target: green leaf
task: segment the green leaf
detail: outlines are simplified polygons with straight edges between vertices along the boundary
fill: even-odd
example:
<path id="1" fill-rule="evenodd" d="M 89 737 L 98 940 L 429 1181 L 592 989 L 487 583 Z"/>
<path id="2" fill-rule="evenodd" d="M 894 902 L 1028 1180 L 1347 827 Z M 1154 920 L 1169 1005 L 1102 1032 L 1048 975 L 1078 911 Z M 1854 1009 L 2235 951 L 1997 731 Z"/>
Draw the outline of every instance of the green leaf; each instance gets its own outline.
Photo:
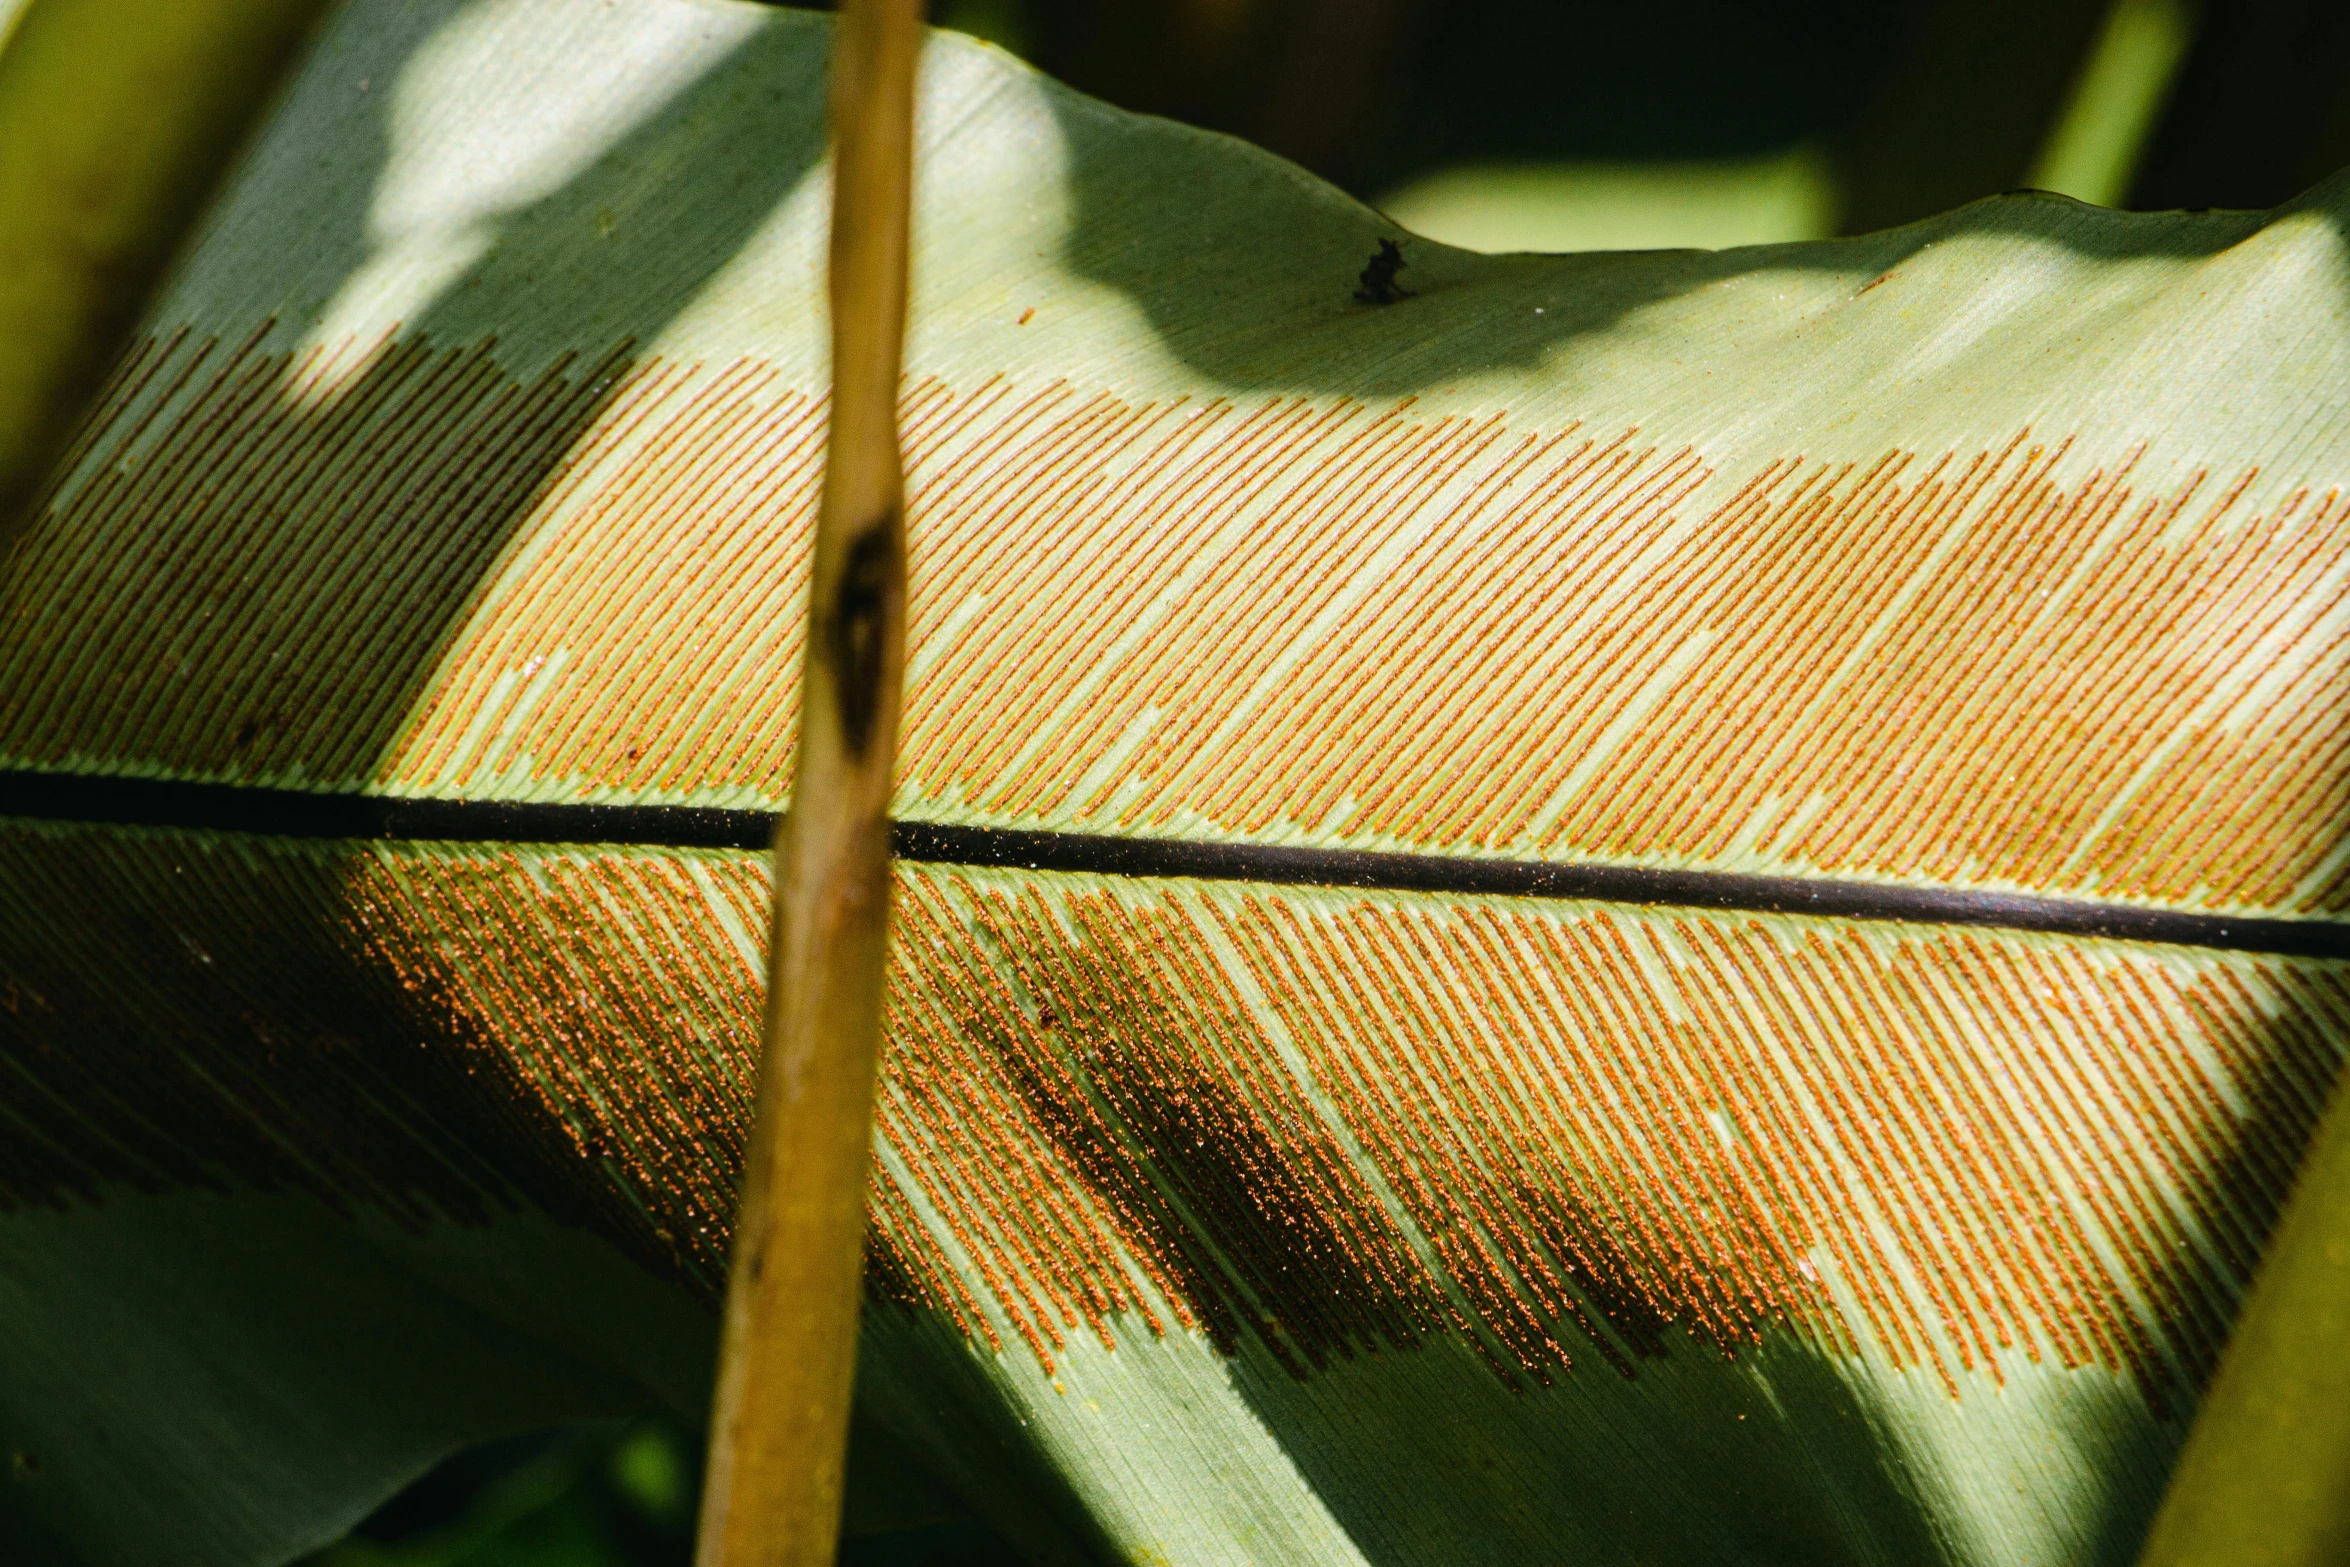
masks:
<path id="1" fill-rule="evenodd" d="M 984 47 L 940 35 L 926 59 L 906 423 L 915 584 L 899 818 L 924 825 L 902 868 L 851 1515 L 860 1526 L 970 1513 L 1041 1561 L 2125 1561 L 2135 1550 L 2344 1051 L 2343 615 L 2349 362 L 2340 182 L 2274 213 L 2134 216 L 2020 196 L 1863 239 L 1707 253 L 1483 257 L 1434 245 L 1246 146 L 1088 103 Z M 419 6 L 360 0 L 339 15 L 118 374 L 44 515 L 0 566 L 0 1332 L 0 1442 L 23 1456 L 0 1495 L 0 1530 L 61 1561 L 268 1562 L 330 1537 L 453 1444 L 506 1430 L 704 1396 L 759 1000 L 766 816 L 787 801 L 801 583 L 822 417 L 822 18 L 692 0 Z M 1363 277 L 1388 238 L 1405 261 L 1390 304 Z"/>
<path id="2" fill-rule="evenodd" d="M 108 0 L 0 0 L 0 262 L 0 330 L 11 346 L 0 366 L 0 539 L 12 535 L 96 385 L 151 299 L 161 274 L 210 199 L 323 9 L 320 0 L 195 0 L 158 11 Z"/>

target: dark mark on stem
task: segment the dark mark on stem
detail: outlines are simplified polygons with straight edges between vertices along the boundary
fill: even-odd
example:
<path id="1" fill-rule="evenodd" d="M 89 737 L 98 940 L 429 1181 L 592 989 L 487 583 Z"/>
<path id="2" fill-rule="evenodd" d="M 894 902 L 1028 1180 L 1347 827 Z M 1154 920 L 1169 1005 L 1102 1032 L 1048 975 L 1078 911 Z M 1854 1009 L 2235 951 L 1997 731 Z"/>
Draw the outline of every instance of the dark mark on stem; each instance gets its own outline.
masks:
<path id="1" fill-rule="evenodd" d="M 840 723 L 851 756 L 862 758 L 871 742 L 880 704 L 885 613 L 891 585 L 897 517 L 891 512 L 865 526 L 850 543 L 826 623 L 826 638 L 833 665 Z"/>

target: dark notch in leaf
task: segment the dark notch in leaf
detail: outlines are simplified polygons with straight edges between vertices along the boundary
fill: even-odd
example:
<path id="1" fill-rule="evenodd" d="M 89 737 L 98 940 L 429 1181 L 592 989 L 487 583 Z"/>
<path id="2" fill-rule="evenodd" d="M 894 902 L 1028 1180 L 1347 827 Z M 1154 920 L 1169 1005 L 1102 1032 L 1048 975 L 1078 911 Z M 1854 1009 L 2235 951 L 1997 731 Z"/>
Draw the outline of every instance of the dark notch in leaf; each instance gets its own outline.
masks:
<path id="1" fill-rule="evenodd" d="M 1397 276 L 1407 265 L 1397 241 L 1383 237 L 1379 242 L 1379 250 L 1371 257 L 1358 278 L 1359 286 L 1353 296 L 1357 301 L 1383 306 L 1411 296 L 1411 291 L 1403 289 L 1397 283 Z"/>

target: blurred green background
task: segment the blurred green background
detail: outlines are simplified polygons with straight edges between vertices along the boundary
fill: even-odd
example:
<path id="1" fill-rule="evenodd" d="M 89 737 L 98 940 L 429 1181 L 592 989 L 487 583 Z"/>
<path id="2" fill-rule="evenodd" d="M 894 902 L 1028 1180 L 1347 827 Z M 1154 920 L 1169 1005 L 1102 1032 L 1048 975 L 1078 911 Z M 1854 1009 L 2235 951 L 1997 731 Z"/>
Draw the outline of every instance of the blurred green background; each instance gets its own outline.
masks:
<path id="1" fill-rule="evenodd" d="M 345 1541 L 311 1557 L 305 1567 L 662 1567 L 689 1562 L 699 1460 L 699 1439 L 668 1420 L 647 1419 L 514 1437 L 456 1455 L 389 1503 Z"/>
<path id="2" fill-rule="evenodd" d="M 667 1418 L 650 1417 L 512 1437 L 455 1455 L 387 1504 L 344 1540 L 303 1560 L 297 1567 L 688 1567 L 704 1438 Z M 1021 1567 L 1020 1558 L 981 1525 L 934 1522 L 914 1530 L 849 1539 L 840 1550 L 840 1567 Z"/>
<path id="3" fill-rule="evenodd" d="M 1326 176 L 1428 236 L 1487 249 L 1639 248 L 1765 242 L 1864 231 L 1929 215 L 1983 195 L 2032 185 L 2105 205 L 2145 208 L 2275 205 L 2350 160 L 2350 6 L 2336 0 L 1541 0 L 937 0 L 937 21 L 990 39 L 1105 100 L 1242 135 Z"/>
<path id="4" fill-rule="evenodd" d="M 1411 0 L 934 0 L 934 21 L 987 39 L 1108 102 L 1244 136 L 1327 177 L 1428 237 L 1490 251 L 1713 247 L 1821 237 L 1903 223 L 1985 195 L 2027 186 L 2132 209 L 2273 206 L 2350 161 L 2350 0 Z M 652 1419 L 515 1438 L 457 1455 L 306 1567 L 680 1567 L 689 1561 L 701 1437 L 671 1422 Z M 844 1567 L 1009 1567 L 1017 1558 L 976 1525 L 935 1525 L 844 1544 Z"/>

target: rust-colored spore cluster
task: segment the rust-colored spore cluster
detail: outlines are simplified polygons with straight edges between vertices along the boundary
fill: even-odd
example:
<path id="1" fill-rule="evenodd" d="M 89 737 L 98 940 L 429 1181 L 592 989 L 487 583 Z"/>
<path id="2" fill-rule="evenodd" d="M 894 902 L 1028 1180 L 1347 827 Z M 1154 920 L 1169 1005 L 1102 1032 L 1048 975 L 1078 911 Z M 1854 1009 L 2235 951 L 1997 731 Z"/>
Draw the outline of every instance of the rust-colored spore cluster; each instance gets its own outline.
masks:
<path id="1" fill-rule="evenodd" d="M 2337 964 L 2007 934 L 1489 900 L 1138 882 L 905 866 L 875 1154 L 871 1280 L 878 1298 L 946 1318 L 974 1342 L 1056 1363 L 1072 1336 L 1196 1329 L 1230 1352 L 1255 1342 L 1301 1377 L 1343 1358 L 1459 1334 L 1513 1385 L 1541 1384 L 1590 1355 L 1625 1374 L 1687 1337 L 1732 1355 L 1772 1328 L 1940 1376 L 1951 1391 L 2020 1357 L 2125 1370 L 2156 1400 L 2207 1375 L 2350 1031 L 2350 988 Z M 695 851 L 306 846 L 110 828 L 9 826 L 0 839 L 0 928 L 6 935 L 0 1059 L 22 1084 L 0 1159 L 0 1200 L 102 1201 L 109 1183 L 297 1190 L 420 1225 L 528 1201 L 602 1233 L 654 1268 L 714 1295 L 747 1119 L 767 878 L 758 857 Z"/>
<path id="2" fill-rule="evenodd" d="M 902 403 L 914 564 L 902 767 L 908 807 L 952 801 L 988 820 L 1115 831 L 1293 832 L 1368 844 L 1881 877 L 2223 909 L 2318 912 L 2350 907 L 2336 710 L 2350 652 L 2338 632 L 2350 587 L 2350 498 L 2254 472 L 2202 473 L 2021 431 L 1987 448 L 1830 463 L 1792 453 L 1740 470 L 1626 430 L 1557 429 L 1332 398 L 1134 402 L 1068 385 L 913 378 Z M 791 770 L 792 685 L 823 405 L 762 361 L 709 366 L 639 355 L 626 342 L 512 381 L 489 343 L 439 350 L 417 339 L 271 352 L 243 346 L 174 337 L 135 355 L 84 440 L 85 466 L 0 580 L 0 748 L 19 765 L 101 766 L 324 787 L 553 792 L 775 801 Z"/>
<path id="3" fill-rule="evenodd" d="M 2126 1370 L 2154 1397 L 2207 1375 L 2339 1055 L 2350 996 L 2333 966 L 2043 941 L 2029 936 L 1255 889 L 1086 890 L 927 869 L 909 873 L 886 1126 L 923 1199 L 1039 1353 L 1121 1305 L 1122 1267 L 1133 1266 L 1222 1343 L 1250 1329 L 1294 1367 L 1443 1330 L 1464 1333 L 1505 1378 L 1545 1380 L 1586 1344 L 1621 1371 L 1665 1347 L 1668 1325 L 1732 1353 L 1778 1323 L 1840 1353 L 1867 1348 L 1893 1364 L 1998 1375 L 2005 1354 Z"/>
<path id="4" fill-rule="evenodd" d="M 1312 1377 L 1336 1360 L 1458 1337 L 1521 1388 L 1591 1360 L 1625 1373 L 1691 1339 L 1732 1355 L 1775 1331 L 1964 1387 L 2032 1358 L 2126 1370 L 2155 1400 L 2206 1375 L 2350 1030 L 2338 964 L 1983 930 L 905 867 L 872 1200 L 875 1292 L 1002 1352 L 1057 1365 L 1080 1338 L 1186 1331 Z M 1624 430 L 1303 396 L 1140 401 L 1069 384 L 908 379 L 902 396 L 913 576 L 900 813 L 959 822 L 1850 877 L 2278 916 L 2350 907 L 2340 710 L 2350 497 L 2024 431 L 1971 451 L 1723 458 Z M 664 361 L 623 342 L 511 375 L 498 347 L 397 337 L 297 349 L 267 324 L 240 341 L 168 336 L 127 359 L 57 492 L 0 571 L 0 758 L 7 766 L 450 798 L 780 804 L 824 406 L 774 364 Z M 100 1200 L 110 1182 L 296 1189 L 419 1225 L 535 1203 L 714 1298 L 742 1156 L 769 888 L 758 856 L 644 849 L 332 845 L 14 822 L 0 826 L 0 1061 L 25 1087 L 1 1105 L 0 1199 Z"/>

